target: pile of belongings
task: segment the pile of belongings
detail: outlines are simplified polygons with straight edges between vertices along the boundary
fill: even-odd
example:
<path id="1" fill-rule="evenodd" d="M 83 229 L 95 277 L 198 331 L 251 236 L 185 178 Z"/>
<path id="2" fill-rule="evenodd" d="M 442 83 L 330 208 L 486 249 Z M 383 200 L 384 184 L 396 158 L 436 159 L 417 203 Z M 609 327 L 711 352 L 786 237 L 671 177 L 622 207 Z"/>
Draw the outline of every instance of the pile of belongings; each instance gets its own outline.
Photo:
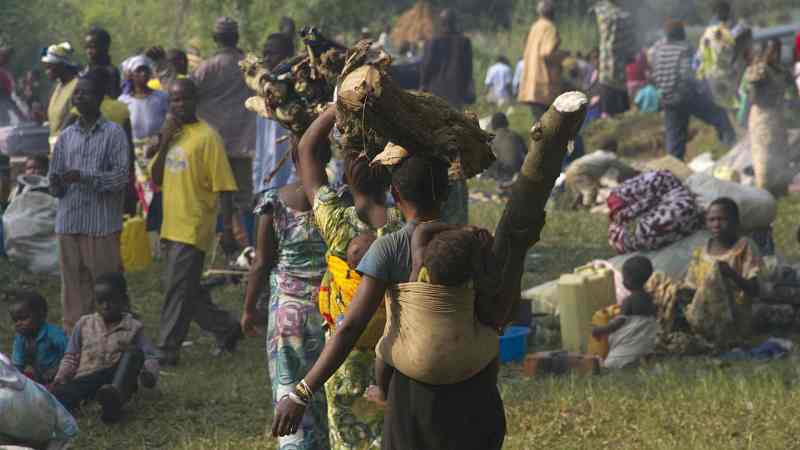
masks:
<path id="1" fill-rule="evenodd" d="M 362 153 L 376 164 L 390 166 L 412 153 L 429 153 L 450 161 L 463 178 L 470 178 L 486 170 L 495 160 L 490 144 L 493 136 L 481 129 L 476 115 L 463 113 L 451 107 L 445 100 L 428 93 L 403 90 L 392 78 L 388 71 L 392 58 L 382 50 L 373 48 L 370 41 L 365 40 L 358 43 L 350 50 L 337 87 L 337 127 L 342 136 L 343 149 Z"/>
<path id="2" fill-rule="evenodd" d="M 344 67 L 346 48 L 324 37 L 318 29 L 313 27 L 305 27 L 300 32 L 305 49 L 304 53 L 284 61 L 271 71 L 264 66 L 264 59 L 250 53 L 239 64 L 247 84 L 257 95 L 246 100 L 246 107 L 262 116 L 275 120 L 299 137 L 325 108 L 334 97 L 334 91 L 338 77 Z"/>
<path id="3" fill-rule="evenodd" d="M 655 250 L 664 247 L 690 235 L 701 228 L 703 224 L 703 211 L 695 199 L 695 195 L 674 175 L 668 171 L 645 172 L 626 181 L 612 191 L 607 201 L 610 211 L 609 244 L 620 254 L 638 251 Z"/>

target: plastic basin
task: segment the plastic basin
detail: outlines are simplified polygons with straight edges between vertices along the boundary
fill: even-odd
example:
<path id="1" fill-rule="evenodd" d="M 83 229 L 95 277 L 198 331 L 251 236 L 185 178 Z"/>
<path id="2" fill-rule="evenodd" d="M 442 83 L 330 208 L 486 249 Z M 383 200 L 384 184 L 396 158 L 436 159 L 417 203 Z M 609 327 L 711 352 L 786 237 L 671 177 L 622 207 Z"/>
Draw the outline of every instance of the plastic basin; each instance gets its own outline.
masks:
<path id="1" fill-rule="evenodd" d="M 504 335 L 500 337 L 500 346 L 499 357 L 501 363 L 516 362 L 523 360 L 527 350 L 527 338 L 531 331 L 530 327 L 518 326 L 511 326 L 506 328 Z"/>

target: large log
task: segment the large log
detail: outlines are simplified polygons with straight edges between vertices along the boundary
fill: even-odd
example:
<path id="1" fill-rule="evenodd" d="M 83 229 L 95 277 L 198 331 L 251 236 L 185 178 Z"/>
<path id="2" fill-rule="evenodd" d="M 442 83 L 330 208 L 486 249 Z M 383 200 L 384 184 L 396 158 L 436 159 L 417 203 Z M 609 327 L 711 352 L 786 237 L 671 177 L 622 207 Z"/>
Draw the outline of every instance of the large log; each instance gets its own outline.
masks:
<path id="1" fill-rule="evenodd" d="M 366 42 L 361 42 L 350 52 L 337 89 L 337 124 L 344 137 L 345 146 L 352 148 L 359 148 L 372 158 L 381 152 L 387 140 L 403 147 L 412 153 L 430 153 L 443 156 L 452 161 L 460 161 L 463 174 L 468 178 L 478 174 L 487 168 L 495 160 L 490 145 L 492 135 L 481 130 L 476 116 L 466 115 L 452 108 L 445 100 L 431 94 L 402 90 L 391 78 L 385 69 L 389 66 L 381 55 L 371 54 Z"/>
<path id="2" fill-rule="evenodd" d="M 560 174 L 562 164 L 570 141 L 574 140 L 584 120 L 588 103 L 587 97 L 579 92 L 569 92 L 559 96 L 543 116 L 531 129 L 529 149 L 518 177 L 512 187 L 511 195 L 495 231 L 495 251 L 502 251 L 510 246 L 521 246 L 528 248 L 537 243 L 545 223 L 545 206 L 556 180 Z"/>

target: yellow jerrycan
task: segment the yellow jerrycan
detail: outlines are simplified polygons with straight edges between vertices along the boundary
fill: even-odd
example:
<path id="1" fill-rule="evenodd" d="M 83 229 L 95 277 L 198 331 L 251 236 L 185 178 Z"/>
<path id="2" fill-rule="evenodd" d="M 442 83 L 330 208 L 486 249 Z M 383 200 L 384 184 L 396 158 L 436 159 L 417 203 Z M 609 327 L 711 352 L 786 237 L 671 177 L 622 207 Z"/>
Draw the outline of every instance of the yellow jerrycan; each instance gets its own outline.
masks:
<path id="1" fill-rule="evenodd" d="M 144 271 L 149 267 L 152 262 L 152 257 L 149 238 L 146 229 L 146 223 L 143 217 L 138 216 L 126 216 L 124 221 L 123 228 L 120 239 L 120 252 L 124 271 L 127 273 Z"/>
<path id="2" fill-rule="evenodd" d="M 598 311 L 616 303 L 615 289 L 613 271 L 605 268 L 597 268 L 587 265 L 575 269 L 574 273 L 562 275 L 558 282 L 558 290 L 562 345 L 563 349 L 570 352 L 586 353 L 591 332 L 593 315 Z"/>
<path id="3" fill-rule="evenodd" d="M 592 327 L 603 326 L 607 325 L 620 314 L 621 310 L 620 305 L 614 304 L 603 309 L 596 311 L 592 318 L 591 323 Z M 604 336 L 600 339 L 596 339 L 594 336 L 590 335 L 587 347 L 587 354 L 598 356 L 603 359 L 605 359 L 609 352 L 609 343 L 608 336 Z"/>

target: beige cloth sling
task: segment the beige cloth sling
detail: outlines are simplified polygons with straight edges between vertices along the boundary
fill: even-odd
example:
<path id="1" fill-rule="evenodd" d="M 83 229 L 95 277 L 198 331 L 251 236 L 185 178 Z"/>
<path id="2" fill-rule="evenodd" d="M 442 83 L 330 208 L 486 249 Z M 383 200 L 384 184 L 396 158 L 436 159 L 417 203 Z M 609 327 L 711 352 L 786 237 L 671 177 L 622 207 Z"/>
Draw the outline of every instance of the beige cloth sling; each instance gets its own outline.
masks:
<path id="1" fill-rule="evenodd" d="M 412 379 L 434 385 L 453 384 L 466 380 L 477 374 L 495 358 L 499 351 L 499 337 L 496 331 L 478 321 L 475 312 L 475 290 L 470 287 L 449 287 L 419 282 L 394 285 L 389 292 L 390 301 L 386 303 L 387 321 L 384 333 L 376 348 L 377 355 L 385 362 Z"/>

